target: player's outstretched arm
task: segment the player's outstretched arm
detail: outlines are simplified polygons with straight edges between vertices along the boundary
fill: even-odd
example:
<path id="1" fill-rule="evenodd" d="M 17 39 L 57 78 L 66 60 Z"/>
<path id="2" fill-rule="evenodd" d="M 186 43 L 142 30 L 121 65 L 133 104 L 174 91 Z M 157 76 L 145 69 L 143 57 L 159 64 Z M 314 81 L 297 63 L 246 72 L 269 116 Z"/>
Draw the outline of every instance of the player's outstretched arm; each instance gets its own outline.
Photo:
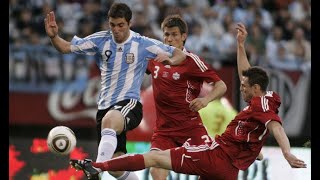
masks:
<path id="1" fill-rule="evenodd" d="M 217 82 L 216 81 L 209 93 L 205 97 L 199 98 L 195 98 L 195 99 L 191 101 L 189 106 L 190 110 L 194 111 L 198 111 L 203 108 L 207 106 L 209 102 L 213 101 L 220 98 L 224 95 L 227 90 L 227 87 L 223 80 L 221 80 Z"/>
<path id="2" fill-rule="evenodd" d="M 71 43 L 59 37 L 58 32 L 58 26 L 55 19 L 55 15 L 53 11 L 49 12 L 44 20 L 45 28 L 46 32 L 50 39 L 53 45 L 59 52 L 64 53 L 69 53 L 71 52 L 71 48 L 70 47 Z"/>
<path id="3" fill-rule="evenodd" d="M 283 128 L 279 122 L 275 121 L 270 121 L 267 126 L 268 130 L 272 133 L 280 147 L 283 154 L 283 155 L 288 162 L 292 168 L 306 168 L 306 165 L 303 160 L 298 159 L 295 155 L 291 154 L 290 149 L 290 143 L 288 138 Z"/>
<path id="4" fill-rule="evenodd" d="M 173 52 L 173 56 L 170 58 L 168 57 L 166 53 L 162 53 L 158 54 L 156 58 L 154 60 L 158 62 L 161 62 L 165 64 L 174 65 L 178 65 L 186 59 L 186 55 L 183 51 L 178 48 L 174 48 L 176 49 Z"/>
<path id="5" fill-rule="evenodd" d="M 236 27 L 237 31 L 237 60 L 238 74 L 241 81 L 242 77 L 242 74 L 243 70 L 246 70 L 251 67 L 250 66 L 249 61 L 248 61 L 245 49 L 245 41 L 248 34 L 246 29 L 243 23 L 238 23 Z"/>

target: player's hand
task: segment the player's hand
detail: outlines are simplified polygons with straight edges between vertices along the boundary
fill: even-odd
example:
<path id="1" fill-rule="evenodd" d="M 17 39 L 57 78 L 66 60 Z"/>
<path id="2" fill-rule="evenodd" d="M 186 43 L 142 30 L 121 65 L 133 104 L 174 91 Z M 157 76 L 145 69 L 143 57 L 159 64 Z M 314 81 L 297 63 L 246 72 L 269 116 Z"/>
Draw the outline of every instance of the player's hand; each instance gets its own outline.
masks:
<path id="1" fill-rule="evenodd" d="M 292 168 L 306 168 L 306 166 L 305 162 L 297 158 L 293 154 L 289 153 L 285 155 L 285 157 L 288 162 Z"/>
<path id="2" fill-rule="evenodd" d="M 198 111 L 203 108 L 207 106 L 208 104 L 208 102 L 206 98 L 195 98 L 197 99 L 192 100 L 189 105 L 190 110 L 193 111 Z"/>
<path id="3" fill-rule="evenodd" d="M 246 38 L 248 34 L 244 24 L 240 23 L 237 23 L 236 30 L 237 28 L 237 40 L 239 44 L 243 44 L 244 43 Z"/>
<path id="4" fill-rule="evenodd" d="M 256 159 L 256 160 L 260 161 L 263 160 L 264 157 L 262 153 L 260 152 Z"/>
<path id="5" fill-rule="evenodd" d="M 158 62 L 160 62 L 164 64 L 168 64 L 171 65 L 171 63 L 172 65 L 171 60 L 168 55 L 164 53 L 159 53 L 161 54 L 158 54 L 156 58 L 154 60 Z"/>
<path id="6" fill-rule="evenodd" d="M 53 11 L 51 11 L 51 12 L 47 14 L 46 18 L 44 20 L 45 28 L 47 35 L 51 38 L 53 38 L 57 36 L 58 32 L 58 26 L 55 19 L 55 15 Z"/>

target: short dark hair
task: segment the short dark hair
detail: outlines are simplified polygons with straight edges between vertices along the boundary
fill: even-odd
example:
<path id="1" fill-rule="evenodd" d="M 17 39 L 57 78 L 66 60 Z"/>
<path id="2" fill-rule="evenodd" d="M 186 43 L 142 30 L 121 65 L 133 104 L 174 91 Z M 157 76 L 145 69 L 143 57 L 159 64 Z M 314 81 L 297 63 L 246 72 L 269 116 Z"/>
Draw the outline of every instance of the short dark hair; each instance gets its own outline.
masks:
<path id="1" fill-rule="evenodd" d="M 188 33 L 188 30 L 186 22 L 183 20 L 181 16 L 177 14 L 172 14 L 174 15 L 169 15 L 165 18 L 161 24 L 161 27 L 162 31 L 163 31 L 165 27 L 171 28 L 174 27 L 178 27 L 182 35 L 182 33 Z"/>
<path id="2" fill-rule="evenodd" d="M 261 68 L 257 67 L 251 67 L 248 69 L 243 71 L 242 74 L 243 76 L 248 77 L 248 82 L 250 86 L 254 86 L 252 85 L 257 84 L 261 87 L 261 90 L 265 92 L 267 89 L 269 82 L 269 78 L 266 71 Z"/>
<path id="3" fill-rule="evenodd" d="M 168 15 L 163 21 L 161 24 L 161 28 L 163 32 L 165 27 L 168 27 L 166 28 L 178 27 L 180 31 L 181 34 L 186 33 L 186 34 L 188 33 L 188 29 L 187 24 L 179 14 L 171 14 L 173 15 Z M 182 42 L 185 43 L 185 42 L 186 41 Z"/>
<path id="4" fill-rule="evenodd" d="M 130 21 L 132 17 L 132 12 L 128 5 L 124 3 L 113 3 L 108 13 L 108 18 L 112 17 L 113 18 L 125 18 L 127 22 L 131 22 Z"/>

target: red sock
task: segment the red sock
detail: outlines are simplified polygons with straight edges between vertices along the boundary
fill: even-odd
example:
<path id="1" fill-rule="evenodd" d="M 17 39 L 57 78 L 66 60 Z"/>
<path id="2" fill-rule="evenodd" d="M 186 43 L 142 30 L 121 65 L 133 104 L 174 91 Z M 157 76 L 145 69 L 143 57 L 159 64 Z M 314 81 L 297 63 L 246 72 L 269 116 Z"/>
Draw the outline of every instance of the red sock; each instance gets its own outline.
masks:
<path id="1" fill-rule="evenodd" d="M 99 168 L 103 171 L 133 171 L 145 169 L 144 157 L 140 154 L 136 154 L 134 155 L 126 155 L 115 158 L 101 163 L 92 162 L 92 165 L 97 168 Z"/>

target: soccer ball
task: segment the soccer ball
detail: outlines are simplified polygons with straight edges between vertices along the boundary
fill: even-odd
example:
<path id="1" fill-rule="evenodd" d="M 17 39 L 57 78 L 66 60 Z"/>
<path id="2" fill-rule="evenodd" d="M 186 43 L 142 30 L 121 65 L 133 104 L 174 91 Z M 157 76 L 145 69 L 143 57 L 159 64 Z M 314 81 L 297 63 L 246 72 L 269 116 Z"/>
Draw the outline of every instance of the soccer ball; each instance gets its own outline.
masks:
<path id="1" fill-rule="evenodd" d="M 56 154 L 61 155 L 66 155 L 68 154 L 75 148 L 76 144 L 76 137 L 73 131 L 69 128 L 65 126 L 57 126 L 53 128 L 52 128 L 49 133 L 47 139 L 47 144 L 50 151 Z"/>

